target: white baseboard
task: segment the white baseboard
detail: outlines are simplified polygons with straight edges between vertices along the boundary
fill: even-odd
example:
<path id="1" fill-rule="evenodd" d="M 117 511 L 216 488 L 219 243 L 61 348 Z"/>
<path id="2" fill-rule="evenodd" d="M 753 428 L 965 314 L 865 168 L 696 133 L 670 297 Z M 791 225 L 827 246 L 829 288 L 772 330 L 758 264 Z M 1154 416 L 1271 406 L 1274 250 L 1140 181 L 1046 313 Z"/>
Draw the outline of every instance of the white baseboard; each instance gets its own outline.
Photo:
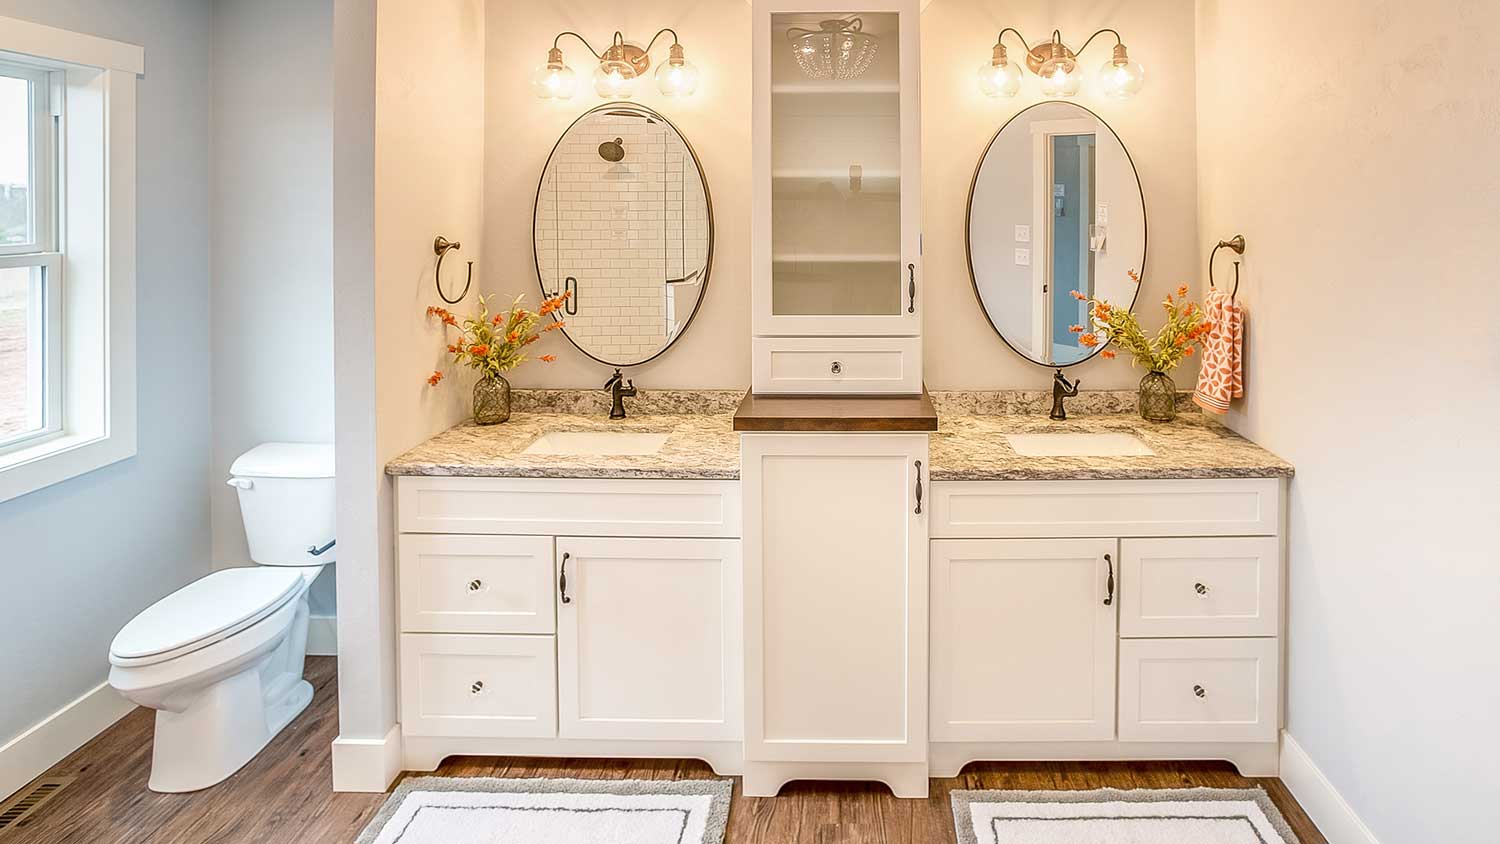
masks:
<path id="1" fill-rule="evenodd" d="M 1377 839 L 1312 760 L 1291 735 L 1283 731 L 1282 738 L 1280 777 L 1300 805 L 1331 844 L 1379 844 Z"/>
<path id="2" fill-rule="evenodd" d="M 337 621 L 335 616 L 312 615 L 309 619 L 307 646 L 307 654 L 314 656 L 337 656 Z"/>
<path id="3" fill-rule="evenodd" d="M 0 747 L 0 800 L 5 799 L 133 710 L 136 706 L 122 697 L 106 682 L 99 685 Z"/>
<path id="4" fill-rule="evenodd" d="M 385 792 L 402 771 L 402 737 L 400 723 L 392 726 L 383 739 L 355 739 L 339 737 L 332 743 L 333 790 L 339 792 Z"/>

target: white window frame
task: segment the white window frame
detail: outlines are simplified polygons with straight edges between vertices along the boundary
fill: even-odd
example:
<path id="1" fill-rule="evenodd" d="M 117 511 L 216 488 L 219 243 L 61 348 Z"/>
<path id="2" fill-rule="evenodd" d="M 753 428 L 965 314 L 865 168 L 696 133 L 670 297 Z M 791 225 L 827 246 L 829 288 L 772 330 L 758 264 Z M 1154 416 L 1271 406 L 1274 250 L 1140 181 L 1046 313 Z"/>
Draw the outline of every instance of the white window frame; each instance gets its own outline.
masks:
<path id="1" fill-rule="evenodd" d="M 43 206 L 39 195 L 36 206 L 38 242 L 24 255 L 11 248 L 0 254 L 0 266 L 43 266 L 47 277 L 47 312 L 54 323 L 43 327 L 55 381 L 48 393 L 48 429 L 0 447 L 0 502 L 132 457 L 136 452 L 135 294 L 136 219 L 136 77 L 144 72 L 144 50 L 137 46 L 0 16 L 0 64 L 32 68 L 50 81 L 48 118 L 59 134 L 48 153 L 57 152 L 59 178 Z"/>

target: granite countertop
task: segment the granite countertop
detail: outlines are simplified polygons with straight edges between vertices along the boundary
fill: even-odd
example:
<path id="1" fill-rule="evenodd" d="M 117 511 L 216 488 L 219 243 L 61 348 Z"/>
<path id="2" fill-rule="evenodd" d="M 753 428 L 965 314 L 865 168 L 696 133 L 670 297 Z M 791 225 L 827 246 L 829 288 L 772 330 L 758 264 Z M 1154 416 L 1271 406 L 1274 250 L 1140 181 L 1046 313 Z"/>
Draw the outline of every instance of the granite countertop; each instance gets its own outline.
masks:
<path id="1" fill-rule="evenodd" d="M 964 393 L 933 393 L 939 419 L 938 430 L 931 435 L 930 474 L 931 481 L 1232 478 L 1290 477 L 1291 465 L 1187 406 L 1173 423 L 1148 423 L 1133 413 L 1134 393 L 1085 393 L 1069 403 L 1069 419 L 1058 423 L 1046 417 L 1050 395 L 1041 393 Z M 392 461 L 385 470 L 393 475 L 734 480 L 739 477 L 739 434 L 733 430 L 734 411 L 743 394 L 727 391 L 642 391 L 638 400 L 626 402 L 631 415 L 623 420 L 607 419 L 607 397 L 586 391 L 518 391 L 512 420 L 492 427 L 465 423 L 440 434 Z M 1022 456 L 1009 446 L 1005 433 L 1126 432 L 1139 438 L 1156 454 L 1149 456 L 1065 457 Z M 521 452 L 538 437 L 556 431 L 619 431 L 668 433 L 660 452 L 648 455 L 529 455 Z"/>

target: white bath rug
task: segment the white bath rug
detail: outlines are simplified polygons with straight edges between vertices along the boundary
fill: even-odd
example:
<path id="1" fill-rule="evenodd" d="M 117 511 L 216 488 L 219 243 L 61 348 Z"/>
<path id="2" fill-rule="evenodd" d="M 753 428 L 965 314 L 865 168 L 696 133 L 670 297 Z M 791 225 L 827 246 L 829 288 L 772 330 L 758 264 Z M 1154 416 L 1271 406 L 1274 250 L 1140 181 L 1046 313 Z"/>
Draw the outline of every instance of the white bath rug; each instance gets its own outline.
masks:
<path id="1" fill-rule="evenodd" d="M 721 844 L 724 838 L 732 789 L 730 780 L 698 780 L 694 781 L 458 778 L 428 777 L 404 780 L 360 836 L 356 844 Z"/>
<path id="2" fill-rule="evenodd" d="M 1299 844 L 1263 789 L 1192 789 L 1060 791 L 955 791 L 951 794 L 958 844 Z"/>

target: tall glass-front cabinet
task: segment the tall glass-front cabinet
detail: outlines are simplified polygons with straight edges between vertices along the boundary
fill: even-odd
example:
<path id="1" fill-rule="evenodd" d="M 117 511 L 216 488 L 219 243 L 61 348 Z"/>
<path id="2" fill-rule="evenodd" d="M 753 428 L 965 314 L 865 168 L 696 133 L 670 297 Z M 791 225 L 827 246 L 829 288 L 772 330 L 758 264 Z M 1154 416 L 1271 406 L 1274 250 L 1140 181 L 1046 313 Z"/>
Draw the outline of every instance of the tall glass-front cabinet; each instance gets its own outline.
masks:
<path id="1" fill-rule="evenodd" d="M 805 0 L 754 0 L 753 211 L 752 223 L 753 390 L 764 394 L 913 394 L 921 392 L 922 277 L 920 227 L 919 74 L 918 0 L 810 3 Z"/>

